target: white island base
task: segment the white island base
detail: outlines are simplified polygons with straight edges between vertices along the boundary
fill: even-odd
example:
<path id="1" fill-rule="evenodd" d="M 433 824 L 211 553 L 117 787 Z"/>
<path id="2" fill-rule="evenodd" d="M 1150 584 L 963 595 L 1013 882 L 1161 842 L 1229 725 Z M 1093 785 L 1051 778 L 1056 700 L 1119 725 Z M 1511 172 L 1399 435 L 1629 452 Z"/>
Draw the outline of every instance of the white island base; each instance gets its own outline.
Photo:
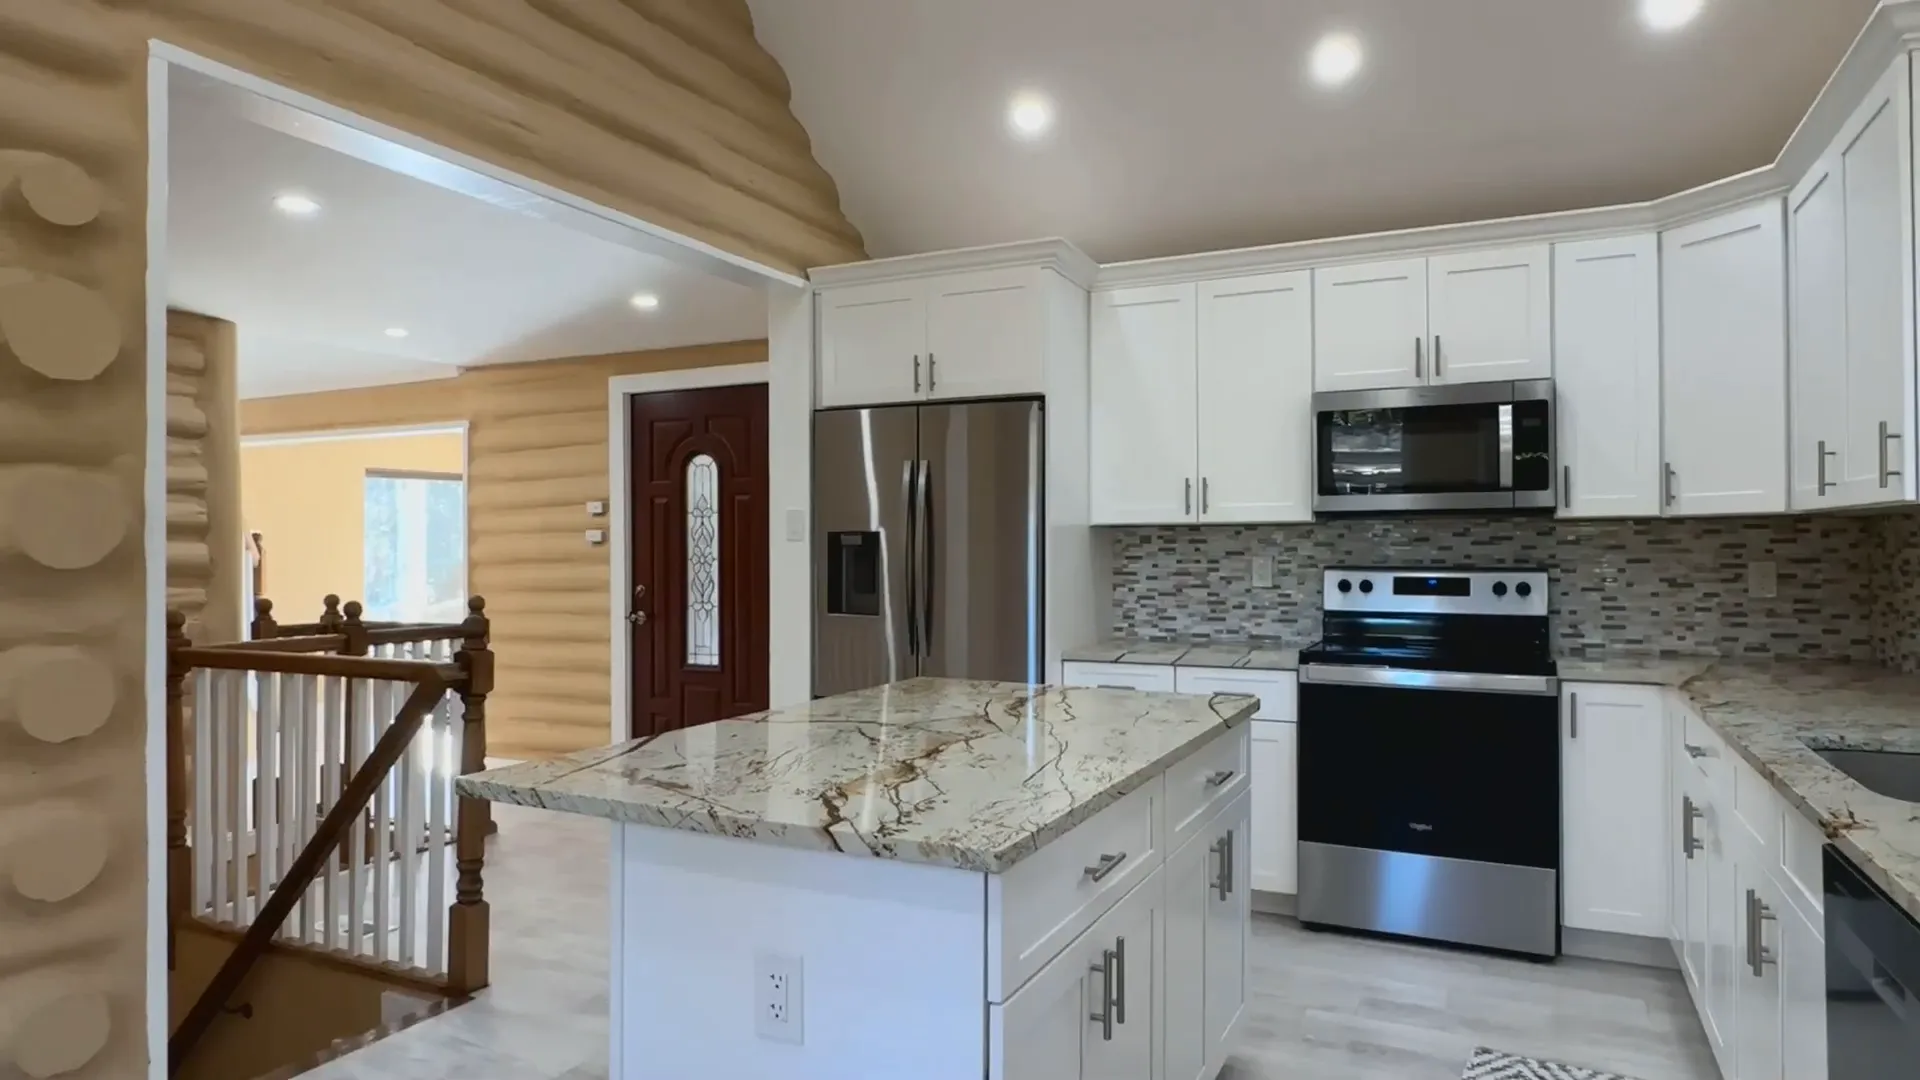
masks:
<path id="1" fill-rule="evenodd" d="M 647 825 L 613 825 L 611 1071 L 612 1080 L 756 1080 L 1072 1080 L 1199 1080 L 1219 1074 L 1243 1010 L 1249 913 L 1247 728 L 1242 724 L 1001 873 L 789 847 Z M 773 974 L 790 978 L 782 1004 Z"/>

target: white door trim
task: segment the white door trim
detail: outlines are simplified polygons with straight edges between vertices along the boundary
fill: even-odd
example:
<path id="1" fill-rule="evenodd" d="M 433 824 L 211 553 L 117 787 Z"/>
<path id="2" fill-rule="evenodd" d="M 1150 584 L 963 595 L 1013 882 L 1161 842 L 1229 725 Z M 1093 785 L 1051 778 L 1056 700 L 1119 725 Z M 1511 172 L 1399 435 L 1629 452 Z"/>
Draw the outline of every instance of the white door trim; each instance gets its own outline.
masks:
<path id="1" fill-rule="evenodd" d="M 622 722 L 630 713 L 631 651 L 626 614 L 632 587 L 630 551 L 632 544 L 629 498 L 630 474 L 630 430 L 629 397 L 641 394 L 768 383 L 772 365 L 765 361 L 613 376 L 608 383 L 609 504 L 605 527 L 609 542 L 610 696 L 609 741 L 623 741 Z"/>

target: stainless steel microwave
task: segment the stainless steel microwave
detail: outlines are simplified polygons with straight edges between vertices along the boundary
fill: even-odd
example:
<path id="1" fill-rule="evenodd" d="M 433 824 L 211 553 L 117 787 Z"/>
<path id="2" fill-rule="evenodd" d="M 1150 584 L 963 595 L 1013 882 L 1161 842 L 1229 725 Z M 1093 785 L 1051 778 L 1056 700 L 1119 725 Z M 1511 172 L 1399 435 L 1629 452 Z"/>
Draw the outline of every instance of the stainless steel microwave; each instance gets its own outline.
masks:
<path id="1" fill-rule="evenodd" d="M 1336 513 L 1520 509 L 1552 509 L 1557 503 L 1553 387 L 1551 380 L 1520 381 L 1317 393 L 1313 396 L 1315 436 L 1315 512 Z"/>

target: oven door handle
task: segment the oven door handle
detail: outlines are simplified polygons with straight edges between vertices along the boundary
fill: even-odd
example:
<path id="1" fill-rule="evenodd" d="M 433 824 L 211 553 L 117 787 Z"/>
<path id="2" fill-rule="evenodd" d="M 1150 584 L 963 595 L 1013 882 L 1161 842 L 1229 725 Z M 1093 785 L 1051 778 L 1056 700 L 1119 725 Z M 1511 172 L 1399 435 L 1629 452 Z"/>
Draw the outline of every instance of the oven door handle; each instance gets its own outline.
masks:
<path id="1" fill-rule="evenodd" d="M 1315 664 L 1306 664 L 1300 668 L 1300 682 L 1311 684 L 1431 691 L 1459 691 L 1546 696 L 1558 695 L 1557 677 L 1547 676 L 1431 671 L 1385 667 Z"/>

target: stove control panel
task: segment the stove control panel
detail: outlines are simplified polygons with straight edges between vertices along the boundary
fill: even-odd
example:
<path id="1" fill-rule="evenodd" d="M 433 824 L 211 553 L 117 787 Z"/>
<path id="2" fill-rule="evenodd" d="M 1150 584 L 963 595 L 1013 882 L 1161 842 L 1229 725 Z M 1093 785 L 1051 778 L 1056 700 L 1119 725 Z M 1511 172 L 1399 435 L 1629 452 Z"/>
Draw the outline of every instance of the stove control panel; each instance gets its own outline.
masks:
<path id="1" fill-rule="evenodd" d="M 1330 611 L 1547 617 L 1550 599 L 1549 576 L 1544 570 L 1481 571 L 1354 568 L 1324 570 L 1323 609 Z"/>

